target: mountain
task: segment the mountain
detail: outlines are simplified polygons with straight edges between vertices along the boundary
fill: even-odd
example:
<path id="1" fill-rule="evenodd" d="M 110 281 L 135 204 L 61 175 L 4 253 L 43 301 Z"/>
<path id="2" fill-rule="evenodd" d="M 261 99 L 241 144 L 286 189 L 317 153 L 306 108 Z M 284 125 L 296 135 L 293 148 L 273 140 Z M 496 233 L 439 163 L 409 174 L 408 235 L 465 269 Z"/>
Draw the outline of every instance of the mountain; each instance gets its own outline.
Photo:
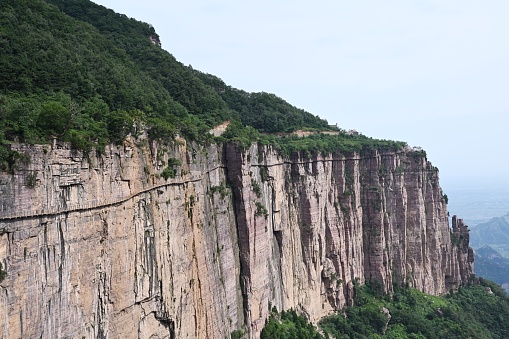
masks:
<path id="1" fill-rule="evenodd" d="M 493 249 L 497 250 L 503 257 L 509 258 L 509 214 L 501 217 L 496 217 L 487 222 L 479 224 L 471 228 L 471 244 L 473 248 L 480 248 L 485 246 L 489 246 Z"/>
<path id="2" fill-rule="evenodd" d="M 481 223 L 470 229 L 470 244 L 475 250 L 475 273 L 479 276 L 492 280 L 501 285 L 509 292 L 509 214 L 503 215 L 505 216 L 493 218 L 489 221 Z"/>
<path id="3" fill-rule="evenodd" d="M 280 132 L 306 128 L 331 130 L 326 121 L 294 107 L 274 95 L 263 93 L 247 93 L 225 86 L 213 88 L 211 81 L 222 82 L 185 66 L 160 47 L 159 38 L 153 27 L 86 0 L 36 1 L 6 1 L 2 3 L 0 46 L 1 57 L 0 88 L 2 95 L 0 102 L 3 114 L 0 144 L 13 140 L 28 142 L 44 142 L 53 136 L 72 143 L 75 148 L 87 151 L 112 141 L 119 142 L 128 134 L 134 132 L 133 123 L 148 127 L 151 138 L 170 137 L 177 134 L 196 141 L 209 138 L 208 129 L 227 120 L 249 125 L 260 131 Z M 5 168 L 9 161 L 5 148 L 0 156 Z M 53 119 L 46 119 L 51 114 Z"/>
<path id="4" fill-rule="evenodd" d="M 468 246 L 468 229 L 454 217 L 453 231 L 449 230 L 446 204 L 438 183 L 438 173 L 424 157 L 416 157 L 414 151 L 314 155 L 300 154 L 284 157 L 270 146 L 253 144 L 246 149 L 232 142 L 203 146 L 180 139 L 167 145 L 149 141 L 141 135 L 127 138 L 123 145 L 107 145 L 103 152 L 85 156 L 59 141 L 49 145 L 11 144 L 12 148 L 21 155 L 12 172 L 0 173 L 1 238 L 0 253 L 6 276 L 1 284 L 6 292 L 0 312 L 3 331 L 23 337 L 46 336 L 125 337 L 134 332 L 163 337 L 222 337 L 242 328 L 256 339 L 273 307 L 283 311 L 292 308 L 314 321 L 353 302 L 355 282 L 377 281 L 388 294 L 395 284 L 410 286 L 430 294 L 446 294 L 471 280 L 473 255 Z"/>
<path id="5" fill-rule="evenodd" d="M 490 221 L 479 224 L 470 230 L 470 240 L 471 244 L 475 249 L 475 273 L 480 276 L 490 279 L 499 284 L 509 292 L 509 213 L 501 217 L 492 218 Z"/>
<path id="6" fill-rule="evenodd" d="M 496 217 L 487 222 L 479 224 L 470 229 L 470 242 L 475 251 L 475 273 L 480 276 L 490 279 L 499 284 L 509 292 L 509 214 L 500 217 Z"/>
<path id="7" fill-rule="evenodd" d="M 475 267 L 475 273 L 478 275 L 491 280 L 499 284 L 509 293 L 509 259 L 501 256 L 498 252 L 489 246 L 485 246 L 475 250 L 474 256 L 476 264 Z"/>
<path id="8" fill-rule="evenodd" d="M 159 38 L 153 27 L 84 0 L 2 1 L 0 16 L 0 284 L 1 288 L 0 331 L 7 337 L 101 337 L 222 338 L 241 334 L 257 339 L 273 310 L 295 310 L 313 323 L 354 303 L 356 285 L 373 284 L 388 296 L 400 285 L 441 296 L 473 281 L 473 252 L 469 247 L 469 231 L 460 218 L 453 217 L 452 229 L 448 226 L 447 199 L 440 188 L 437 168 L 427 161 L 425 152 L 395 141 L 379 140 L 342 130 L 267 93 L 248 93 L 225 85 L 220 78 L 186 67 L 161 48 Z"/>

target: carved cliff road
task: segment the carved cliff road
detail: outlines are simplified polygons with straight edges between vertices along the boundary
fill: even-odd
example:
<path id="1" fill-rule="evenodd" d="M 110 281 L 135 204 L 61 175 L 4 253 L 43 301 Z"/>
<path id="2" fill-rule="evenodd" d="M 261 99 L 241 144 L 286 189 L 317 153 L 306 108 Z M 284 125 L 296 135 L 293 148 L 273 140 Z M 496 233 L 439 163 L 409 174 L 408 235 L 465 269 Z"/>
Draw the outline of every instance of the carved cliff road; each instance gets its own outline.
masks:
<path id="1" fill-rule="evenodd" d="M 93 201 L 83 204 L 72 205 L 67 207 L 52 207 L 51 209 L 37 210 L 32 210 L 14 213 L 9 213 L 9 211 L 0 211 L 0 220 L 21 219 L 58 215 L 73 212 L 77 212 L 104 208 L 117 205 L 126 202 L 139 195 L 164 187 L 184 185 L 201 181 L 204 175 L 216 170 L 219 168 L 227 168 L 227 166 L 219 165 L 200 174 L 203 174 L 198 178 L 193 178 L 186 180 L 174 181 L 152 186 L 118 199 L 102 201 Z M 300 165 L 304 165 L 319 162 L 324 162 L 345 161 L 346 159 L 341 160 L 335 159 L 323 160 L 313 160 L 296 162 L 286 161 L 270 164 L 251 164 L 250 167 L 263 167 L 267 168 L 293 164 Z M 347 159 L 358 161 L 373 157 L 363 157 L 359 156 L 357 157 Z M 410 174 L 407 170 L 405 174 Z M 396 152 L 400 154 L 404 152 Z"/>
<path id="2" fill-rule="evenodd" d="M 201 181 L 202 177 L 198 178 L 194 178 L 186 180 L 174 181 L 152 186 L 118 199 L 103 201 L 91 201 L 85 204 L 72 205 L 67 207 L 54 207 L 49 210 L 32 210 L 9 214 L 4 212 L 0 214 L 0 220 L 19 219 L 23 219 L 37 217 L 58 215 L 73 212 L 77 212 L 98 209 L 117 205 L 128 201 L 137 196 L 164 187 L 184 185 Z M 204 172 L 203 174 L 207 174 L 220 168 L 224 168 L 224 166 L 217 166 Z"/>

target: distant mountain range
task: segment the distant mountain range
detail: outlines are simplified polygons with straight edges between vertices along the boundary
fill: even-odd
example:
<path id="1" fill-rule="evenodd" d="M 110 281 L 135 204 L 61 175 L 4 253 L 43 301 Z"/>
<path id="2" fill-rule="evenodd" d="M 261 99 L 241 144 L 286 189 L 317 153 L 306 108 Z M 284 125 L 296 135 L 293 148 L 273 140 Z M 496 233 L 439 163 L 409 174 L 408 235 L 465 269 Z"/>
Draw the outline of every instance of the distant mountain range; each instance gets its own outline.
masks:
<path id="1" fill-rule="evenodd" d="M 475 251 L 475 263 L 474 268 L 476 275 L 493 281 L 499 284 L 509 293 L 509 259 L 501 256 L 498 252 L 489 246 L 485 246 Z"/>
<path id="2" fill-rule="evenodd" d="M 497 251 L 503 257 L 509 258 L 509 213 L 504 216 L 493 218 L 487 222 L 479 224 L 470 228 L 470 244 L 472 248 L 477 249 L 486 246 L 488 246 Z"/>
<path id="3" fill-rule="evenodd" d="M 470 241 L 471 247 L 475 249 L 475 261 L 474 270 L 477 275 L 492 280 L 501 285 L 509 294 L 509 213 L 504 216 L 494 218 L 487 222 L 476 225 L 470 229 Z"/>

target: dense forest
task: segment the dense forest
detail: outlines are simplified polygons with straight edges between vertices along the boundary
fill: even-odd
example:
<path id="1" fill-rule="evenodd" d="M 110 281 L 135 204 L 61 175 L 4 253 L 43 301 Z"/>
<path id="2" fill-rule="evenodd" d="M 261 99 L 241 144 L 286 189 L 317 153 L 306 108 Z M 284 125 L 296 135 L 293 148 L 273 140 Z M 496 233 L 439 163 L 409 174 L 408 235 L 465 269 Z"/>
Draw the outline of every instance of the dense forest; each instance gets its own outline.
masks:
<path id="1" fill-rule="evenodd" d="M 331 338 L 434 338 L 438 339 L 447 338 L 509 338 L 509 298 L 501 288 L 492 282 L 481 278 L 470 285 L 460 288 L 458 292 L 452 292 L 442 297 L 426 295 L 417 290 L 406 287 L 396 287 L 393 295 L 384 295 L 376 283 L 369 283 L 363 286 L 356 285 L 354 305 L 346 308 L 344 313 L 327 317 L 321 320 L 317 329 L 292 310 L 279 313 L 274 309 L 261 334 L 262 339 L 277 338 L 281 339 L 298 338 L 306 339 Z"/>
<path id="2" fill-rule="evenodd" d="M 228 86 L 219 78 L 185 66 L 160 47 L 159 37 L 152 26 L 118 13 L 87 0 L 44 0 L 22 1 L 7 0 L 2 3 L 0 18 L 0 170 L 8 170 L 16 160 L 17 155 L 9 150 L 9 144 L 14 141 L 30 143 L 45 143 L 54 138 L 70 142 L 73 147 L 86 153 L 94 149 L 100 152 L 108 142 L 122 142 L 127 135 L 147 131 L 150 138 L 170 140 L 177 135 L 199 142 L 207 142 L 233 140 L 240 143 L 260 142 L 273 145 L 286 154 L 296 151 L 355 151 L 384 147 L 400 149 L 405 143 L 372 139 L 361 135 L 352 136 L 316 116 L 295 107 L 273 94 L 265 93 L 249 93 Z M 320 131 L 337 131 L 339 137 L 322 136 L 311 139 L 276 137 L 274 133 L 288 133 L 297 130 Z M 232 122 L 226 134 L 215 140 L 207 131 L 226 120 Z"/>

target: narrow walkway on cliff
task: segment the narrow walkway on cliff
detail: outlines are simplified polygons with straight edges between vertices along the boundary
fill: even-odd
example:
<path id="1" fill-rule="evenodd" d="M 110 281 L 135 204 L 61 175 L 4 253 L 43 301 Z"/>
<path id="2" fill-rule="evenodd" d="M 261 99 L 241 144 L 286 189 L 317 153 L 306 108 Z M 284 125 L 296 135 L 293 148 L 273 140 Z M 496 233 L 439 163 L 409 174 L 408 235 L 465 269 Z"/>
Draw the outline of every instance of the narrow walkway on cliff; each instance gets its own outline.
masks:
<path id="1" fill-rule="evenodd" d="M 55 207 L 38 210 L 31 210 L 19 212 L 0 211 L 0 221 L 6 220 L 31 218 L 38 217 L 51 216 L 73 212 L 76 212 L 103 208 L 123 203 L 140 195 L 163 187 L 184 185 L 190 183 L 198 182 L 203 180 L 203 176 L 220 168 L 227 168 L 223 165 L 219 165 L 201 173 L 199 177 L 192 178 L 185 180 L 166 182 L 162 184 L 152 186 L 118 199 L 102 201 L 91 201 L 87 203 L 67 206 L 68 207 Z M 373 158 L 374 156 L 365 157 L 359 156 L 354 158 L 332 159 L 326 159 L 302 161 L 286 161 L 270 164 L 250 164 L 249 167 L 263 167 L 267 168 L 284 165 L 293 164 L 297 164 L 301 165 L 320 162 L 328 162 L 352 160 L 357 161 L 369 158 Z M 412 173 L 406 169 L 405 173 L 407 174 Z"/>
<path id="2" fill-rule="evenodd" d="M 167 182 L 162 184 L 152 186 L 118 199 L 102 201 L 91 201 L 87 203 L 67 206 L 68 207 L 54 207 L 49 209 L 39 210 L 33 210 L 13 213 L 9 213 L 7 210 L 0 213 L 0 220 L 21 219 L 37 217 L 52 216 L 72 212 L 76 212 L 103 208 L 112 206 L 123 203 L 132 199 L 137 196 L 163 187 L 183 185 L 200 181 L 204 178 L 202 177 L 185 180 Z M 217 166 L 202 173 L 202 175 L 207 174 L 220 168 L 224 168 L 224 166 Z"/>

